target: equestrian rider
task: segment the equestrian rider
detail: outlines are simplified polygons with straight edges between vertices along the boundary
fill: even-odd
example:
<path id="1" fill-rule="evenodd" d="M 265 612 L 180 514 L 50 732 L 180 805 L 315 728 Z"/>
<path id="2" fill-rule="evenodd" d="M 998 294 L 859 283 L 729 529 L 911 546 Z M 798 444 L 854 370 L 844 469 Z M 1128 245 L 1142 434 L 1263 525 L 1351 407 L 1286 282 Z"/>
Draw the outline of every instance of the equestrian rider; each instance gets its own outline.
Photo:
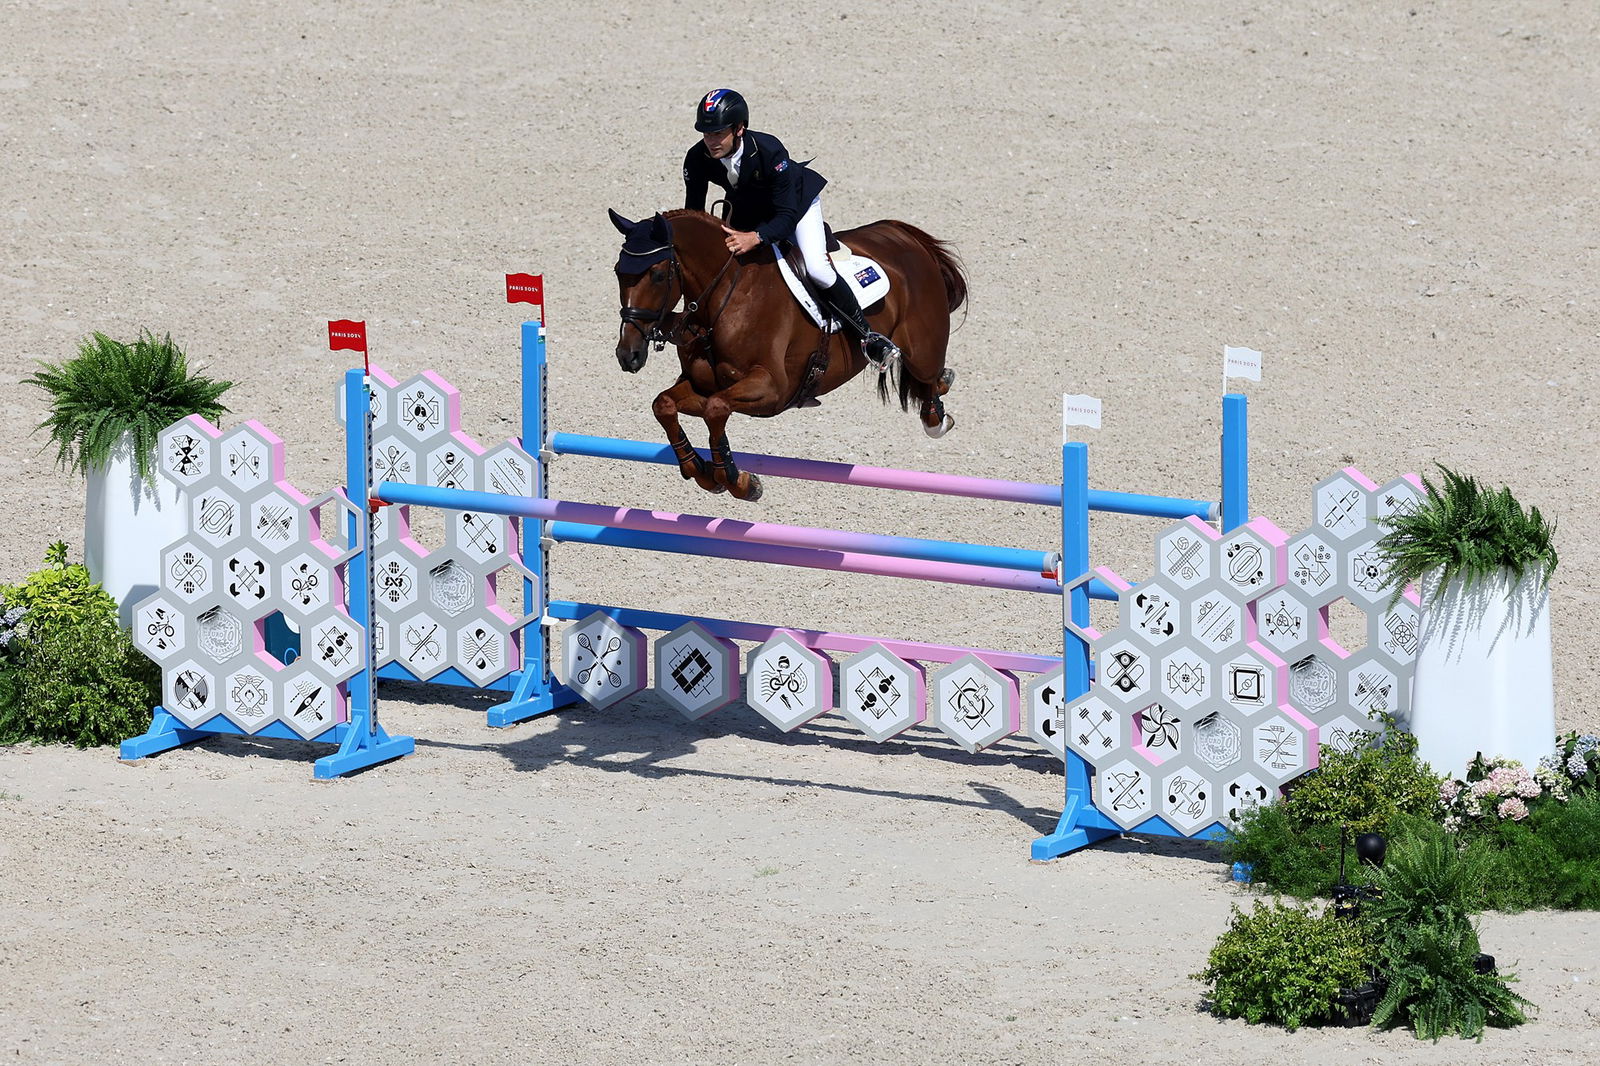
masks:
<path id="1" fill-rule="evenodd" d="M 729 89 L 713 89 L 696 106 L 695 128 L 703 136 L 685 155 L 683 173 L 686 189 L 685 208 L 704 211 L 709 183 L 725 189 L 731 210 L 725 229 L 727 247 L 733 254 L 745 254 L 761 244 L 789 240 L 799 248 L 811 281 L 873 363 L 881 367 L 900 354 L 892 340 L 870 329 L 851 283 L 838 275 L 828 257 L 820 194 L 827 181 L 804 164 L 790 159 L 782 143 L 774 136 L 748 129 L 748 108 L 741 94 Z"/>

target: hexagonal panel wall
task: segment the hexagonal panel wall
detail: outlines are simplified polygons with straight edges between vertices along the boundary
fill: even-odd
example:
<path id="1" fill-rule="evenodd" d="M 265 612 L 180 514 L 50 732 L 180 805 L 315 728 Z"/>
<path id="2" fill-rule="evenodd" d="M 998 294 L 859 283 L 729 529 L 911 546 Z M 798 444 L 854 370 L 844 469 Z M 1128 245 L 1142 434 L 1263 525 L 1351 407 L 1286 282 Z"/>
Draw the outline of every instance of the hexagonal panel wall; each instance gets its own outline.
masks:
<path id="1" fill-rule="evenodd" d="M 1419 485 L 1412 476 L 1394 479 L 1381 487 L 1354 468 L 1345 468 L 1311 488 L 1311 524 L 1292 535 L 1261 517 L 1221 536 L 1196 519 L 1170 526 L 1155 537 L 1154 575 L 1122 591 L 1118 626 L 1094 640 L 1097 675 L 1090 692 L 1064 706 L 1063 743 L 1095 769 L 1094 800 L 1102 812 L 1125 829 L 1158 815 L 1182 835 L 1198 834 L 1270 798 L 1283 784 L 1315 767 L 1318 743 L 1347 747 L 1364 742 L 1377 714 L 1405 715 L 1416 643 L 1416 595 L 1394 598 L 1376 542 L 1382 531 L 1376 520 L 1416 502 Z M 1368 647 L 1351 656 L 1330 637 L 1330 611 L 1343 602 L 1364 613 Z"/>
<path id="2" fill-rule="evenodd" d="M 620 624 L 601 612 L 594 612 L 566 629 L 562 635 L 562 660 L 564 667 L 564 682 L 592 706 L 601 710 L 644 689 L 646 682 L 646 639 L 641 631 Z"/>
<path id="3" fill-rule="evenodd" d="M 1007 672 L 995 669 L 973 655 L 966 655 L 937 674 L 931 685 L 931 718 L 938 728 L 970 752 L 977 752 L 1018 731 L 1020 727 L 1020 698 L 1016 678 Z"/>
<path id="4" fill-rule="evenodd" d="M 749 653 L 746 670 L 745 701 L 772 724 L 785 731 L 791 731 L 832 709 L 834 683 L 832 659 L 805 647 L 795 635 L 780 631 Z"/>
<path id="5" fill-rule="evenodd" d="M 655 647 L 655 690 L 688 719 L 697 720 L 717 710 L 738 698 L 741 690 L 739 649 L 734 642 L 714 635 L 696 622 L 689 622 L 657 639 Z"/>
<path id="6" fill-rule="evenodd" d="M 1053 671 L 1032 678 L 1025 686 L 1023 693 L 1023 712 L 1024 726 L 1028 735 L 1058 758 L 1065 758 L 1067 721 L 1064 676 L 1064 668 L 1058 665 Z"/>
<path id="7" fill-rule="evenodd" d="M 924 721 L 927 715 L 926 677 L 922 667 L 896 656 L 881 645 L 874 645 L 845 659 L 840 671 L 838 707 L 841 715 L 874 740 L 885 741 Z"/>

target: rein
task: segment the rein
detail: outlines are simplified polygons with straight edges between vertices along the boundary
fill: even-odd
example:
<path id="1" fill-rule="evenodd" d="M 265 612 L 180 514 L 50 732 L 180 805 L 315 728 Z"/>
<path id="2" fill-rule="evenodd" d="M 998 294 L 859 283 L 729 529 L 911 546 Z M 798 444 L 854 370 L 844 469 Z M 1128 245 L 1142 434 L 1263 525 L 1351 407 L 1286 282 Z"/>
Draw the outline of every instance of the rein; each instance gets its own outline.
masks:
<path id="1" fill-rule="evenodd" d="M 686 333 L 692 333 L 693 342 L 708 342 L 714 326 L 735 292 L 743 270 L 743 264 L 737 262 L 737 256 L 732 254 L 695 299 L 688 299 L 684 283 L 685 279 L 675 246 L 670 244 L 650 251 L 668 250 L 669 278 L 662 305 L 654 311 L 631 306 L 623 306 L 618 313 L 624 325 L 632 325 L 644 335 L 645 341 L 659 352 L 669 343 L 676 345 L 682 344 Z M 736 267 L 727 292 L 704 326 L 688 321 L 701 307 L 701 302 L 708 296 L 727 273 L 730 267 Z M 685 313 L 668 329 L 663 329 L 662 323 L 668 316 L 670 308 L 680 294 L 686 298 Z M 648 331 L 642 323 L 651 323 Z"/>

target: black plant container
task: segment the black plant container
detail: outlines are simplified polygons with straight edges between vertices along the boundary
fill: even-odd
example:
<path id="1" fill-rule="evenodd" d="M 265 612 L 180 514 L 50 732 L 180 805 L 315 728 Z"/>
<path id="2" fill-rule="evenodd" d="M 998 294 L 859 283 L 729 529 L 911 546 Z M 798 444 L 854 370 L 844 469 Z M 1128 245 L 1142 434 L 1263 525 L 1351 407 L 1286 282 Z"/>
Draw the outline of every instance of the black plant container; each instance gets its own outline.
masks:
<path id="1" fill-rule="evenodd" d="M 1332 1024 L 1345 1027 L 1363 1027 L 1369 1025 L 1381 997 L 1381 988 L 1377 982 L 1369 981 L 1355 988 L 1341 990 L 1335 997 L 1335 1010 Z"/>

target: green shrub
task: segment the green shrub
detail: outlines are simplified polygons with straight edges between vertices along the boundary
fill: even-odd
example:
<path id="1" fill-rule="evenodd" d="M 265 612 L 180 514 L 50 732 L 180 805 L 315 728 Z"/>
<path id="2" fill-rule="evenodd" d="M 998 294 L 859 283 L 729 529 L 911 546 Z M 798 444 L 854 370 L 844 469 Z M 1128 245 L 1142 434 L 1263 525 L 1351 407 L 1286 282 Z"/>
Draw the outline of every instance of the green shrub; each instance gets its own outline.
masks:
<path id="1" fill-rule="evenodd" d="M 1378 935 L 1379 966 L 1387 986 L 1372 1019 L 1377 1026 L 1409 1026 L 1418 1038 L 1437 1040 L 1450 1032 L 1480 1040 L 1485 1026 L 1505 1028 L 1524 1023 L 1529 1002 L 1509 989 L 1512 974 L 1478 973 L 1479 938 L 1470 916 L 1483 897 L 1489 861 L 1486 849 L 1459 849 L 1456 837 L 1440 826 L 1413 819 L 1404 823 L 1405 834 L 1391 846 L 1385 865 L 1375 875 L 1378 893 L 1364 905 L 1364 914 Z"/>
<path id="2" fill-rule="evenodd" d="M 46 566 L 18 585 L 0 589 L 0 743 L 35 742 L 67 742 L 83 747 L 115 742 L 148 729 L 153 706 L 159 701 L 159 668 L 135 648 L 127 632 L 118 625 L 116 602 L 91 580 L 85 567 L 67 562 L 65 545 L 56 543 L 46 552 Z"/>
<path id="3" fill-rule="evenodd" d="M 1210 1010 L 1221 1016 L 1243 1018 L 1252 1024 L 1272 1021 L 1292 1031 L 1300 1026 L 1337 1019 L 1336 997 L 1342 990 L 1358 988 L 1369 981 L 1376 956 L 1369 931 L 1363 922 L 1344 921 L 1304 906 L 1292 907 L 1275 900 L 1270 905 L 1257 901 L 1251 914 L 1234 908 L 1230 923 L 1209 954 L 1207 968 L 1192 977 L 1207 984 Z"/>
<path id="4" fill-rule="evenodd" d="M 1274 891 L 1304 899 L 1327 895 L 1338 876 L 1340 832 L 1337 826 L 1317 825 L 1302 828 L 1291 820 L 1286 803 L 1281 801 L 1258 806 L 1245 812 L 1233 832 L 1219 844 L 1226 862 L 1249 864 L 1252 882 L 1270 887 Z"/>
<path id="5" fill-rule="evenodd" d="M 1417 742 L 1415 736 L 1399 728 L 1392 719 L 1385 718 L 1383 730 L 1374 744 L 1349 751 L 1322 745 L 1318 767 L 1291 785 L 1285 800 L 1290 821 L 1300 829 L 1347 825 L 1352 836 L 1367 832 L 1385 833 L 1389 824 L 1400 814 L 1432 815 L 1438 810 L 1441 778 L 1416 758 Z"/>
<path id="6" fill-rule="evenodd" d="M 1503 821 L 1463 837 L 1469 850 L 1484 853 L 1486 864 L 1482 900 L 1484 908 L 1510 911 L 1539 908 L 1600 910 L 1600 794 L 1576 791 L 1566 803 L 1547 797 L 1534 804 L 1526 820 Z"/>

